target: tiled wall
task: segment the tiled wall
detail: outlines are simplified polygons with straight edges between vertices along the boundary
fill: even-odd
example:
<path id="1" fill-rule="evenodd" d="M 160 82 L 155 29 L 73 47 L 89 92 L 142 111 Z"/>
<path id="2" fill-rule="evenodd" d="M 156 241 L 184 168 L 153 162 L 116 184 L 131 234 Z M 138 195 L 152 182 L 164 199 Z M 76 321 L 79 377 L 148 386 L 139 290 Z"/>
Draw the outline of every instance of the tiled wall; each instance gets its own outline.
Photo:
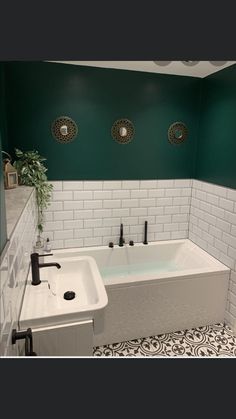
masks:
<path id="1" fill-rule="evenodd" d="M 191 206 L 190 210 L 189 231 L 189 238 L 198 245 L 231 269 L 230 283 L 228 297 L 226 316 L 226 321 L 236 330 L 236 190 L 219 186 L 209 183 L 193 180 Z"/>
<path id="2" fill-rule="evenodd" d="M 144 180 L 122 181 L 60 181 L 52 182 L 54 189 L 52 202 L 45 215 L 44 237 L 50 239 L 53 248 L 61 248 L 102 245 L 107 245 L 111 241 L 118 245 L 120 224 L 123 223 L 125 241 L 143 242 L 144 220 L 148 221 L 148 241 L 159 240 L 186 238 L 188 234 L 188 227 L 192 180 L 182 180 Z"/>
<path id="3" fill-rule="evenodd" d="M 25 283 L 28 274 L 30 257 L 36 238 L 36 218 L 35 193 L 33 190 L 30 197 L 10 238 L 8 249 L 3 254 L 0 269 L 0 306 L 1 310 L 0 319 L 0 356 L 12 356 L 17 355 L 17 345 L 11 345 L 11 332 L 13 328 L 17 328 L 17 324 L 22 301 Z"/>

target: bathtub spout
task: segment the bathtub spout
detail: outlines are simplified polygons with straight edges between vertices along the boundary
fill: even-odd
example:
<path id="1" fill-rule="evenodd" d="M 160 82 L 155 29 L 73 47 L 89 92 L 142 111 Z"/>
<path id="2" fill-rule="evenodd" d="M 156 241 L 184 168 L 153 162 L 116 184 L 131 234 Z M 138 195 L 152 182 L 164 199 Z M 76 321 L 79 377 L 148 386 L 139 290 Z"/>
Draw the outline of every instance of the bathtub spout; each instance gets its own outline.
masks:
<path id="1" fill-rule="evenodd" d="M 123 237 L 123 224 L 121 224 L 120 227 L 120 231 L 119 246 L 122 247 L 123 246 L 125 241 Z"/>

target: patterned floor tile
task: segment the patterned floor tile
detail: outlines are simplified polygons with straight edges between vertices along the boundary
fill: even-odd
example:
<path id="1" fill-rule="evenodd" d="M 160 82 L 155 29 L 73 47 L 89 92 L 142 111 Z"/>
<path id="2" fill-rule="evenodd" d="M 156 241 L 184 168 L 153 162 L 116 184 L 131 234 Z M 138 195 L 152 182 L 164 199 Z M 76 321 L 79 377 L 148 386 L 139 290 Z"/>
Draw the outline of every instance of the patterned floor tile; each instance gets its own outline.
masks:
<path id="1" fill-rule="evenodd" d="M 230 327 L 221 323 L 210 326 L 205 326 L 192 329 L 143 338 L 97 347 L 95 347 L 93 355 L 99 357 L 128 357 L 179 357 L 232 357 L 236 356 L 236 337 Z"/>

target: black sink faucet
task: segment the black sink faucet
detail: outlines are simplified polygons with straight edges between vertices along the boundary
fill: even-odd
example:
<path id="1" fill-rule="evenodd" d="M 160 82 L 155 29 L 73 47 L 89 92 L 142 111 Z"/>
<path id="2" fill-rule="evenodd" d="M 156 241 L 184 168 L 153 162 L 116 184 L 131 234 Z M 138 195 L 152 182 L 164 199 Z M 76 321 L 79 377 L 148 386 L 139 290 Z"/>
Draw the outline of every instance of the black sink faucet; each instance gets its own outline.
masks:
<path id="1" fill-rule="evenodd" d="M 41 283 L 40 276 L 39 268 L 46 267 L 56 266 L 59 270 L 61 267 L 61 265 L 57 263 L 39 263 L 39 257 L 50 256 L 54 255 L 52 254 L 44 254 L 40 255 L 37 253 L 32 253 L 31 256 L 31 264 L 32 276 L 32 280 L 31 284 L 34 285 L 38 285 Z"/>
<path id="2" fill-rule="evenodd" d="M 121 222 L 120 229 L 120 235 L 119 242 L 119 246 L 122 247 L 125 241 L 123 237 L 123 225 Z"/>

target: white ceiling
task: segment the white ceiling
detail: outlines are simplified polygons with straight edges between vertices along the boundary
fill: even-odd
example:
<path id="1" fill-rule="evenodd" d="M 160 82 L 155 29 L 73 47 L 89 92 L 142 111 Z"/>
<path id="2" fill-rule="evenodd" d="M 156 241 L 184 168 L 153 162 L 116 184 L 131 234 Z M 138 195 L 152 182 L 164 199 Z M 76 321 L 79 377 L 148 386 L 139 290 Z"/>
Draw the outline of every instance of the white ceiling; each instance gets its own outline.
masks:
<path id="1" fill-rule="evenodd" d="M 182 61 L 172 61 L 167 65 L 157 65 L 152 61 L 51 61 L 51 62 L 68 64 L 77 65 L 97 67 L 104 68 L 110 68 L 121 69 L 146 72 L 168 74 L 180 75 L 187 76 L 204 77 L 209 75 L 231 65 L 236 63 L 236 61 L 226 61 L 225 64 L 218 66 L 214 65 L 209 61 L 199 61 L 196 65 L 192 66 L 185 65 Z"/>

